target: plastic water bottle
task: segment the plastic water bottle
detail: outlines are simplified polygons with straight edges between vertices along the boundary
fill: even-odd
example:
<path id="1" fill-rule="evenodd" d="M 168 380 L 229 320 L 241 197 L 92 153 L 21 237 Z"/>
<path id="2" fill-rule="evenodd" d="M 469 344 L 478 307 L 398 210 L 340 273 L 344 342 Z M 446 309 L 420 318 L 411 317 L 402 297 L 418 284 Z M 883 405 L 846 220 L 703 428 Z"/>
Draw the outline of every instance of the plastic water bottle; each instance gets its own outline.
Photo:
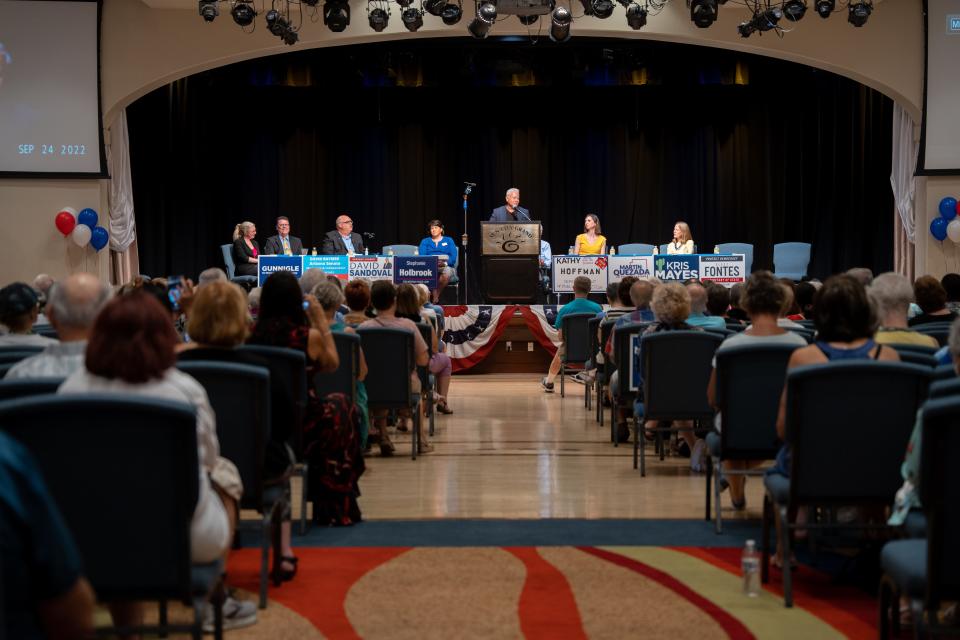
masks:
<path id="1" fill-rule="evenodd" d="M 719 254 L 720 252 L 719 246 L 717 245 L 715 245 L 714 250 L 714 254 Z"/>
<path id="2" fill-rule="evenodd" d="M 741 560 L 743 583 L 742 588 L 743 594 L 749 597 L 757 597 L 760 593 L 760 559 L 756 547 L 755 541 L 751 539 L 746 541 Z"/>
<path id="3" fill-rule="evenodd" d="M 393 250 L 392 248 L 388 248 L 386 254 L 389 256 L 393 256 L 394 254 Z"/>
<path id="4" fill-rule="evenodd" d="M 413 255 L 417 256 L 419 255 L 419 251 L 418 248 L 415 248 L 413 254 Z"/>
<path id="5" fill-rule="evenodd" d="M 317 255 L 317 251 L 316 247 L 313 247 L 311 252 L 313 256 L 315 256 Z"/>
<path id="6" fill-rule="evenodd" d="M 657 255 L 659 254 L 659 250 L 658 246 L 655 245 L 653 248 L 653 255 Z"/>
<path id="7" fill-rule="evenodd" d="M 366 247 L 364 247 L 364 256 L 369 255 L 368 252 L 368 248 Z"/>
<path id="8" fill-rule="evenodd" d="M 616 255 L 616 252 L 615 247 L 611 246 L 609 250 L 609 255 L 612 256 Z"/>

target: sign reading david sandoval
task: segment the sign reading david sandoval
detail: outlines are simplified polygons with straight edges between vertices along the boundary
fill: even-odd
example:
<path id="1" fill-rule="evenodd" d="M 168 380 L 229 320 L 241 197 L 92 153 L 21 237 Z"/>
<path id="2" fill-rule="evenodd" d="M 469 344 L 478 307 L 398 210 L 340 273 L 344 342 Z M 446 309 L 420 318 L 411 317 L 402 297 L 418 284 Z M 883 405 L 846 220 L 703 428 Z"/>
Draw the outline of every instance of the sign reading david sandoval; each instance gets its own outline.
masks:
<path id="1" fill-rule="evenodd" d="M 394 282 L 398 284 L 405 283 L 424 284 L 433 291 L 437 287 L 439 270 L 437 256 L 394 256 Z"/>
<path id="2" fill-rule="evenodd" d="M 349 269 L 348 276 L 350 280 L 360 278 L 372 281 L 379 280 L 393 280 L 393 268 L 394 258 L 389 256 L 351 256 L 349 260 Z"/>

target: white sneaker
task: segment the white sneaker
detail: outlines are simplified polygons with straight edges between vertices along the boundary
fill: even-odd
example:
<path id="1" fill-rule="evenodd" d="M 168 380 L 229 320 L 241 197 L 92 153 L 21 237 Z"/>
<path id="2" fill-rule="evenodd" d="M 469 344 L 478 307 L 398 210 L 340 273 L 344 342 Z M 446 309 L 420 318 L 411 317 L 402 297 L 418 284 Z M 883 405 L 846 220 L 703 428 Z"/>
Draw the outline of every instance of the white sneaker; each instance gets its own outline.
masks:
<path id="1" fill-rule="evenodd" d="M 705 464 L 706 460 L 706 447 L 704 439 L 697 439 L 691 452 L 690 466 L 691 470 L 697 473 L 704 472 L 706 468 Z"/>
<path id="2" fill-rule="evenodd" d="M 222 606 L 223 630 L 230 630 L 249 626 L 257 622 L 257 605 L 250 601 L 239 600 L 231 596 L 227 596 Z M 214 610 L 211 604 L 207 603 L 205 609 L 202 630 L 206 633 L 214 633 Z"/>

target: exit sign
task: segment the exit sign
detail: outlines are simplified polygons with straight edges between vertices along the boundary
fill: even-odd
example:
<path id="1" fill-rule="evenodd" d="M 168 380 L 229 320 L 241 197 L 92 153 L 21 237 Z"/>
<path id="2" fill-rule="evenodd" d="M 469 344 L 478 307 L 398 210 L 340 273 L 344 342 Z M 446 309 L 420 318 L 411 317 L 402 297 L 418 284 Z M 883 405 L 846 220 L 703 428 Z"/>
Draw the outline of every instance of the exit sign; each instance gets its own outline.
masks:
<path id="1" fill-rule="evenodd" d="M 960 34 L 960 15 L 947 15 L 947 34 Z"/>

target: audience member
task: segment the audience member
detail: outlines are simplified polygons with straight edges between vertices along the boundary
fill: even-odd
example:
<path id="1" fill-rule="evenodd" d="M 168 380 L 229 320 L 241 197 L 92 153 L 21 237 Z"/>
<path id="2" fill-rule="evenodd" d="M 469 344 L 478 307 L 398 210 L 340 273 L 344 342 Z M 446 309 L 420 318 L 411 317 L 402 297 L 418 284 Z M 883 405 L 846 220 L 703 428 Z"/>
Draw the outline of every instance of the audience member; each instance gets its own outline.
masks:
<path id="1" fill-rule="evenodd" d="M 856 267 L 848 270 L 846 274 L 857 280 L 862 286 L 867 287 L 873 282 L 874 276 L 871 269 L 863 267 Z"/>
<path id="2" fill-rule="evenodd" d="M 814 322 L 817 333 L 817 341 L 813 344 L 797 349 L 788 362 L 787 371 L 803 366 L 845 360 L 874 360 L 899 361 L 899 356 L 893 348 L 876 343 L 873 338 L 878 324 L 876 313 L 862 284 L 854 278 L 846 274 L 829 277 L 817 293 L 814 300 Z M 784 445 L 778 453 L 775 465 L 768 473 L 790 476 L 791 462 L 791 453 L 788 445 Z M 781 397 L 776 433 L 781 440 L 785 440 L 786 406 L 786 386 Z M 783 558 L 778 544 L 774 565 L 782 566 Z M 776 523 L 779 530 L 780 523 L 777 517 Z"/>
<path id="3" fill-rule="evenodd" d="M 197 286 L 199 288 L 205 285 L 213 282 L 228 281 L 226 274 L 222 269 L 215 267 L 207 268 L 199 274 Z"/>
<path id="4" fill-rule="evenodd" d="M 32 333 L 32 328 L 39 316 L 39 302 L 36 292 L 27 284 L 20 282 L 15 282 L 0 289 L 0 323 L 7 327 L 8 333 L 0 335 L 0 346 L 40 346 L 44 347 L 57 343 L 54 339 Z"/>
<path id="5" fill-rule="evenodd" d="M 397 291 L 392 282 L 385 280 L 379 280 L 373 283 L 370 296 L 372 305 L 376 312 L 376 317 L 367 320 L 360 325 L 361 328 L 386 328 L 399 329 L 412 333 L 414 342 L 414 358 L 416 366 L 427 366 L 429 362 L 429 350 L 416 325 L 409 319 L 397 317 L 396 313 Z M 386 427 L 386 413 L 378 412 L 375 416 L 375 422 L 379 430 L 381 455 L 388 456 L 393 454 L 395 448 L 388 435 Z M 411 392 L 419 394 L 422 386 L 415 370 L 410 373 Z M 432 452 L 433 448 L 426 439 L 422 431 L 419 435 L 420 453 Z"/>
<path id="6" fill-rule="evenodd" d="M 811 320 L 813 317 L 813 301 L 817 288 L 813 283 L 804 281 L 799 283 L 795 286 L 795 294 L 796 304 L 799 309 L 801 314 L 805 320 Z"/>
<path id="7" fill-rule="evenodd" d="M 697 281 L 686 285 L 686 288 L 690 298 L 690 313 L 686 320 L 687 324 L 694 327 L 721 329 L 725 329 L 726 324 L 724 318 L 717 316 L 709 316 L 705 313 L 707 305 L 708 295 L 707 289 Z"/>
<path id="8" fill-rule="evenodd" d="M 573 288 L 575 298 L 560 309 L 557 313 L 554 326 L 557 330 L 561 330 L 563 317 L 572 313 L 588 313 L 595 314 L 600 313 L 602 307 L 598 304 L 589 300 L 588 297 L 591 290 L 591 280 L 585 276 L 578 276 L 574 279 Z M 560 373 L 562 359 L 565 353 L 565 344 L 561 343 L 551 362 L 547 375 L 540 382 L 545 392 L 552 393 L 554 389 L 554 379 Z"/>
<path id="9" fill-rule="evenodd" d="M 61 340 L 45 347 L 43 351 L 18 363 L 7 372 L 5 379 L 51 377 L 65 377 L 82 368 L 84 361 L 87 341 L 97 315 L 110 298 L 111 288 L 90 273 L 77 273 L 70 276 L 50 288 L 47 312 L 51 323 Z"/>
<path id="10" fill-rule="evenodd" d="M 781 328 L 793 329 L 804 328 L 795 320 L 803 318 L 799 312 L 799 308 L 795 300 L 795 285 L 790 279 L 782 278 L 778 281 L 785 291 L 784 306 L 781 310 L 778 323 Z"/>
<path id="11" fill-rule="evenodd" d="M 316 268 L 312 268 L 304 271 L 301 275 L 299 282 L 301 290 L 304 294 L 308 294 L 312 292 L 315 287 L 322 282 L 325 282 L 327 278 L 327 274 L 322 269 Z"/>
<path id="12" fill-rule="evenodd" d="M 349 281 L 344 289 L 345 302 L 351 311 L 344 316 L 343 321 L 349 325 L 358 325 L 364 322 L 370 318 L 366 313 L 370 306 L 370 294 L 371 288 L 369 282 L 363 279 L 357 279 Z"/>
<path id="13" fill-rule="evenodd" d="M 34 325 L 44 325 L 48 324 L 48 319 L 45 310 L 46 305 L 49 296 L 49 292 L 55 281 L 49 274 L 41 273 L 36 276 L 33 281 L 32 287 L 37 294 L 40 308 L 40 312 Z"/>
<path id="14" fill-rule="evenodd" d="M 728 318 L 742 322 L 745 322 L 749 319 L 747 313 L 741 308 L 740 301 L 744 287 L 744 283 L 735 283 L 730 289 L 730 308 L 727 314 Z"/>
<path id="15" fill-rule="evenodd" d="M 0 637 L 12 639 L 41 638 L 79 639 L 90 637 L 93 629 L 94 595 L 90 585 L 82 575 L 80 555 L 57 507 L 47 490 L 38 465 L 29 452 L 17 441 L 0 431 L 0 569 L 0 625 Z"/>
<path id="16" fill-rule="evenodd" d="M 436 328 L 429 320 L 426 312 L 422 307 L 420 292 L 414 285 L 406 284 L 400 284 L 397 290 L 396 316 L 400 318 L 406 318 L 416 323 L 425 322 L 431 326 L 431 355 L 429 365 L 429 371 L 435 376 L 438 396 L 436 410 L 444 414 L 452 414 L 447 401 L 452 374 L 452 364 L 448 355 L 440 350 L 441 346 Z"/>
<path id="17" fill-rule="evenodd" d="M 247 308 L 252 320 L 255 322 L 257 319 L 259 314 L 260 300 L 262 292 L 262 287 L 254 287 L 247 293 Z"/>
<path id="18" fill-rule="evenodd" d="M 724 319 L 724 327 L 728 320 L 739 323 L 740 322 L 727 316 L 730 304 L 730 292 L 728 288 L 722 285 L 709 281 L 706 285 L 707 293 L 707 298 L 706 307 L 707 313 L 711 316 Z"/>
<path id="19" fill-rule="evenodd" d="M 431 296 L 429 288 L 425 284 L 419 283 L 415 285 L 417 290 L 421 311 L 421 315 L 432 325 L 438 336 L 442 336 L 443 320 L 443 307 L 430 302 Z M 444 346 L 441 339 L 439 346 L 442 351 Z"/>
<path id="20" fill-rule="evenodd" d="M 947 293 L 943 286 L 933 276 L 925 275 L 917 279 L 914 284 L 914 294 L 916 302 L 923 313 L 910 319 L 908 323 L 911 327 L 921 324 L 936 322 L 953 322 L 959 315 L 947 308 Z"/>
<path id="21" fill-rule="evenodd" d="M 777 321 L 784 302 L 786 292 L 769 271 L 755 271 L 747 280 L 741 300 L 741 305 L 748 314 L 751 325 L 744 331 L 727 337 L 717 349 L 718 353 L 742 345 L 785 344 L 798 348 L 806 346 L 807 342 L 802 336 L 784 329 L 778 325 Z M 724 484 L 729 485 L 731 501 L 735 509 L 742 510 L 746 507 L 744 488 L 746 477 L 736 474 L 725 478 Z M 759 465 L 763 461 L 724 460 L 723 468 L 729 470 L 741 470 Z M 707 393 L 710 404 L 716 407 L 716 358 L 714 358 L 714 368 L 709 381 Z M 717 432 L 722 427 L 719 413 L 715 421 Z"/>
<path id="22" fill-rule="evenodd" d="M 947 294 L 947 308 L 956 313 L 960 313 L 960 274 L 954 273 L 947 273 L 942 277 L 940 282 Z"/>
<path id="23" fill-rule="evenodd" d="M 874 338 L 877 343 L 888 344 L 906 344 L 927 346 L 939 348 L 939 343 L 934 337 L 922 334 L 909 328 L 907 317 L 910 304 L 913 300 L 913 288 L 907 278 L 897 273 L 889 272 L 877 276 L 867 290 L 870 299 L 875 305 L 880 325 Z"/>
<path id="24" fill-rule="evenodd" d="M 90 335 L 84 368 L 72 373 L 58 390 L 61 394 L 117 393 L 174 400 L 187 403 L 196 409 L 199 493 L 191 524 L 191 556 L 196 563 L 209 563 L 223 556 L 231 542 L 229 522 L 222 495 L 238 500 L 242 492 L 239 474 L 233 465 L 220 457 L 215 417 L 204 389 L 195 379 L 175 369 L 177 336 L 164 309 L 152 296 L 137 292 L 112 299 L 97 317 Z M 111 606 L 115 624 L 125 626 L 142 625 L 143 609 L 139 602 Z M 222 490 L 223 495 L 214 490 L 210 480 Z"/>

